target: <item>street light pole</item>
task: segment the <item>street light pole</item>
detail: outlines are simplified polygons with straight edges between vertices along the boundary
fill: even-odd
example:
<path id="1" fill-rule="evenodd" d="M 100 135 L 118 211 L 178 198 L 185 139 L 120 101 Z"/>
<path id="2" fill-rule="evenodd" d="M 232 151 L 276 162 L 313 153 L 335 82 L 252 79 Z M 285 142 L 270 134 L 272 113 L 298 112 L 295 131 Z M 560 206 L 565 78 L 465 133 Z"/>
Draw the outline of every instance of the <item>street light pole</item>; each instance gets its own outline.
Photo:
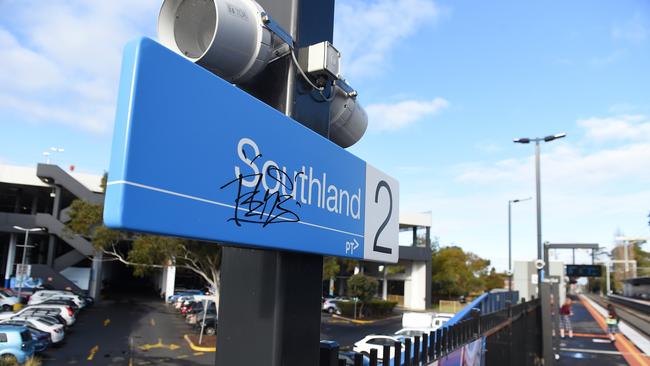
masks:
<path id="1" fill-rule="evenodd" d="M 546 261 L 547 259 L 543 257 L 542 238 L 541 215 L 541 176 L 540 157 L 540 148 L 539 139 L 536 139 L 535 153 L 536 177 L 536 210 L 537 232 L 537 245 L 538 253 L 537 258 Z M 538 273 L 538 283 L 542 280 L 541 269 Z"/>
<path id="2" fill-rule="evenodd" d="M 533 199 L 530 197 L 523 199 L 516 199 L 508 201 L 508 274 L 510 278 L 508 288 L 510 301 L 512 301 L 511 297 L 512 287 L 513 274 L 512 269 L 512 239 L 511 210 L 511 204 L 526 201 Z"/>
<path id="3" fill-rule="evenodd" d="M 566 137 L 566 132 L 554 135 L 550 135 L 542 138 L 519 138 L 512 141 L 518 143 L 527 144 L 531 142 L 535 142 L 535 159 L 536 181 L 537 225 L 537 257 L 538 261 L 543 261 L 543 267 L 538 269 L 538 296 L 540 297 L 542 317 L 542 339 L 543 357 L 545 365 L 549 366 L 554 364 L 554 357 L 552 343 L 552 332 L 550 328 L 550 319 L 551 313 L 550 304 L 550 294 L 548 288 L 544 287 L 543 283 L 545 272 L 548 272 L 549 266 L 547 258 L 543 258 L 544 251 L 542 246 L 541 215 L 541 195 L 540 150 L 540 141 L 549 142 Z"/>
<path id="4" fill-rule="evenodd" d="M 26 262 L 26 255 L 28 247 L 28 237 L 30 232 L 37 232 L 44 231 L 44 229 L 40 227 L 34 228 L 25 228 L 18 226 L 13 226 L 14 229 L 26 232 L 25 233 L 25 237 L 23 246 L 23 250 L 21 264 L 24 269 Z M 18 296 L 19 300 L 22 292 L 24 281 L 24 275 L 23 275 L 19 285 L 18 292 Z M 17 275 L 17 270 L 16 273 Z"/>

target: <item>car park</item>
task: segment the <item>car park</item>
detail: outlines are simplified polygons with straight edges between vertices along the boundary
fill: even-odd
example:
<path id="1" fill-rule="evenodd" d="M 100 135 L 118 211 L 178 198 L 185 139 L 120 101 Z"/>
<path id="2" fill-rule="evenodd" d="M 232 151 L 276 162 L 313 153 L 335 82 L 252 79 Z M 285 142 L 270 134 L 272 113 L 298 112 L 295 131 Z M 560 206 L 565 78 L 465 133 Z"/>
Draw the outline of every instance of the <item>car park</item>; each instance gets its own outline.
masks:
<path id="1" fill-rule="evenodd" d="M 0 360 L 7 362 L 25 363 L 28 358 L 33 356 L 35 352 L 34 341 L 28 328 L 23 326 L 0 326 Z"/>

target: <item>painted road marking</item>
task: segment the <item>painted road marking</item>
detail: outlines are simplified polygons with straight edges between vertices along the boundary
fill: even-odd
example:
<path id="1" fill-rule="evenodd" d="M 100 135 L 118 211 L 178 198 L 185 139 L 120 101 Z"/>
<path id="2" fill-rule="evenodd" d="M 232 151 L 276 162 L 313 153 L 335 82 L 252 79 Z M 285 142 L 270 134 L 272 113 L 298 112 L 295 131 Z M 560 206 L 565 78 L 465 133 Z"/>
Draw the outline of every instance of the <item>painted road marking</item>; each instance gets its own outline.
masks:
<path id="1" fill-rule="evenodd" d="M 96 345 L 95 346 L 91 348 L 90 352 L 87 358 L 88 361 L 92 361 L 95 355 L 98 351 L 100 346 Z"/>
<path id="2" fill-rule="evenodd" d="M 189 355 L 180 355 L 175 358 L 179 359 L 182 359 L 190 357 Z"/>
<path id="3" fill-rule="evenodd" d="M 180 348 L 180 346 L 175 344 L 170 344 L 166 345 L 163 343 L 161 338 L 158 338 L 158 343 L 152 344 L 146 344 L 142 346 L 139 347 L 141 350 L 146 351 L 157 348 L 165 348 L 173 351 L 179 348 Z"/>
<path id="4" fill-rule="evenodd" d="M 156 324 L 155 320 L 152 318 L 151 317 L 150 322 L 151 326 L 155 326 Z"/>
<path id="5" fill-rule="evenodd" d="M 200 356 L 206 354 L 203 352 L 196 352 L 192 354 L 195 356 Z"/>
<path id="6" fill-rule="evenodd" d="M 110 324 L 111 320 L 107 318 L 108 319 L 105 319 L 103 323 L 106 328 L 109 324 Z"/>

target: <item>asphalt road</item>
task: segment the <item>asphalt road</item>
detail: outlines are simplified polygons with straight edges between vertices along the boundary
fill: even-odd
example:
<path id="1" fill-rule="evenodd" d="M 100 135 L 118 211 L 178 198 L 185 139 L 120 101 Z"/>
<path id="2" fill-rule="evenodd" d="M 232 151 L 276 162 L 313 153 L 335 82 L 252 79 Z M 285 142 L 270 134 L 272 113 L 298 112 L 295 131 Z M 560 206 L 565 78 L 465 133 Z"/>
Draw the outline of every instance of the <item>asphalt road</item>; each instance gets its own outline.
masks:
<path id="1" fill-rule="evenodd" d="M 202 365 L 214 365 L 214 353 L 194 352 L 185 342 L 183 335 L 192 331 L 190 327 L 158 298 L 129 295 L 116 300 L 106 300 L 82 312 L 79 316 L 76 324 L 69 328 L 63 345 L 48 349 L 42 356 L 44 366 L 85 364 L 90 366 L 117 365 L 137 366 L 142 365 L 173 365 L 177 366 Z"/>
<path id="2" fill-rule="evenodd" d="M 378 321 L 372 324 L 360 325 L 334 318 L 327 314 L 323 314 L 321 324 L 321 330 L 320 334 L 322 340 L 330 340 L 337 341 L 341 347 L 351 347 L 354 343 L 367 335 L 376 334 L 386 335 L 387 334 L 392 334 L 401 328 L 401 317 L 397 317 L 389 319 Z"/>
<path id="3" fill-rule="evenodd" d="M 82 311 L 78 316 L 76 324 L 66 330 L 66 337 L 62 346 L 52 347 L 40 355 L 44 366 L 74 365 L 81 364 L 92 366 L 115 365 L 140 366 L 149 365 L 166 365 L 183 366 L 214 365 L 214 353 L 194 352 L 187 344 L 182 336 L 193 331 L 173 309 L 165 305 L 159 298 L 148 296 L 128 294 L 120 296 L 113 300 L 105 300 L 98 304 Z M 370 334 L 391 334 L 401 328 L 401 318 L 386 319 L 372 324 L 359 325 L 343 320 L 334 318 L 323 312 L 321 326 L 321 340 L 336 340 L 342 347 L 350 347 L 353 343 Z"/>

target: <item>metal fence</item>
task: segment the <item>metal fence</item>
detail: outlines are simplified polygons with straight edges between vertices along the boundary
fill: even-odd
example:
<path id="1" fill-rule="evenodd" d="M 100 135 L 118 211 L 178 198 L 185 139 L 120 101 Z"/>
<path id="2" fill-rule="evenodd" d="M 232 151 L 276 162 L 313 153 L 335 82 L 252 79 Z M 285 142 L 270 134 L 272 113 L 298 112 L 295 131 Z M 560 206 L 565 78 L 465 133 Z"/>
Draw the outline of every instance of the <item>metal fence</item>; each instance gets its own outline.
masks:
<path id="1" fill-rule="evenodd" d="M 380 352 L 373 348 L 369 355 L 356 354 L 348 355 L 351 360 L 339 359 L 339 346 L 334 342 L 321 342 L 320 366 L 424 366 L 446 357 L 463 347 L 478 340 L 485 340 L 481 350 L 485 355 L 486 365 L 535 365 L 541 353 L 539 340 L 540 322 L 539 302 L 536 300 L 515 305 L 510 308 L 489 314 L 471 317 L 449 326 L 445 326 L 428 334 L 405 339 L 403 345 L 400 341 L 390 345 L 384 345 Z"/>

